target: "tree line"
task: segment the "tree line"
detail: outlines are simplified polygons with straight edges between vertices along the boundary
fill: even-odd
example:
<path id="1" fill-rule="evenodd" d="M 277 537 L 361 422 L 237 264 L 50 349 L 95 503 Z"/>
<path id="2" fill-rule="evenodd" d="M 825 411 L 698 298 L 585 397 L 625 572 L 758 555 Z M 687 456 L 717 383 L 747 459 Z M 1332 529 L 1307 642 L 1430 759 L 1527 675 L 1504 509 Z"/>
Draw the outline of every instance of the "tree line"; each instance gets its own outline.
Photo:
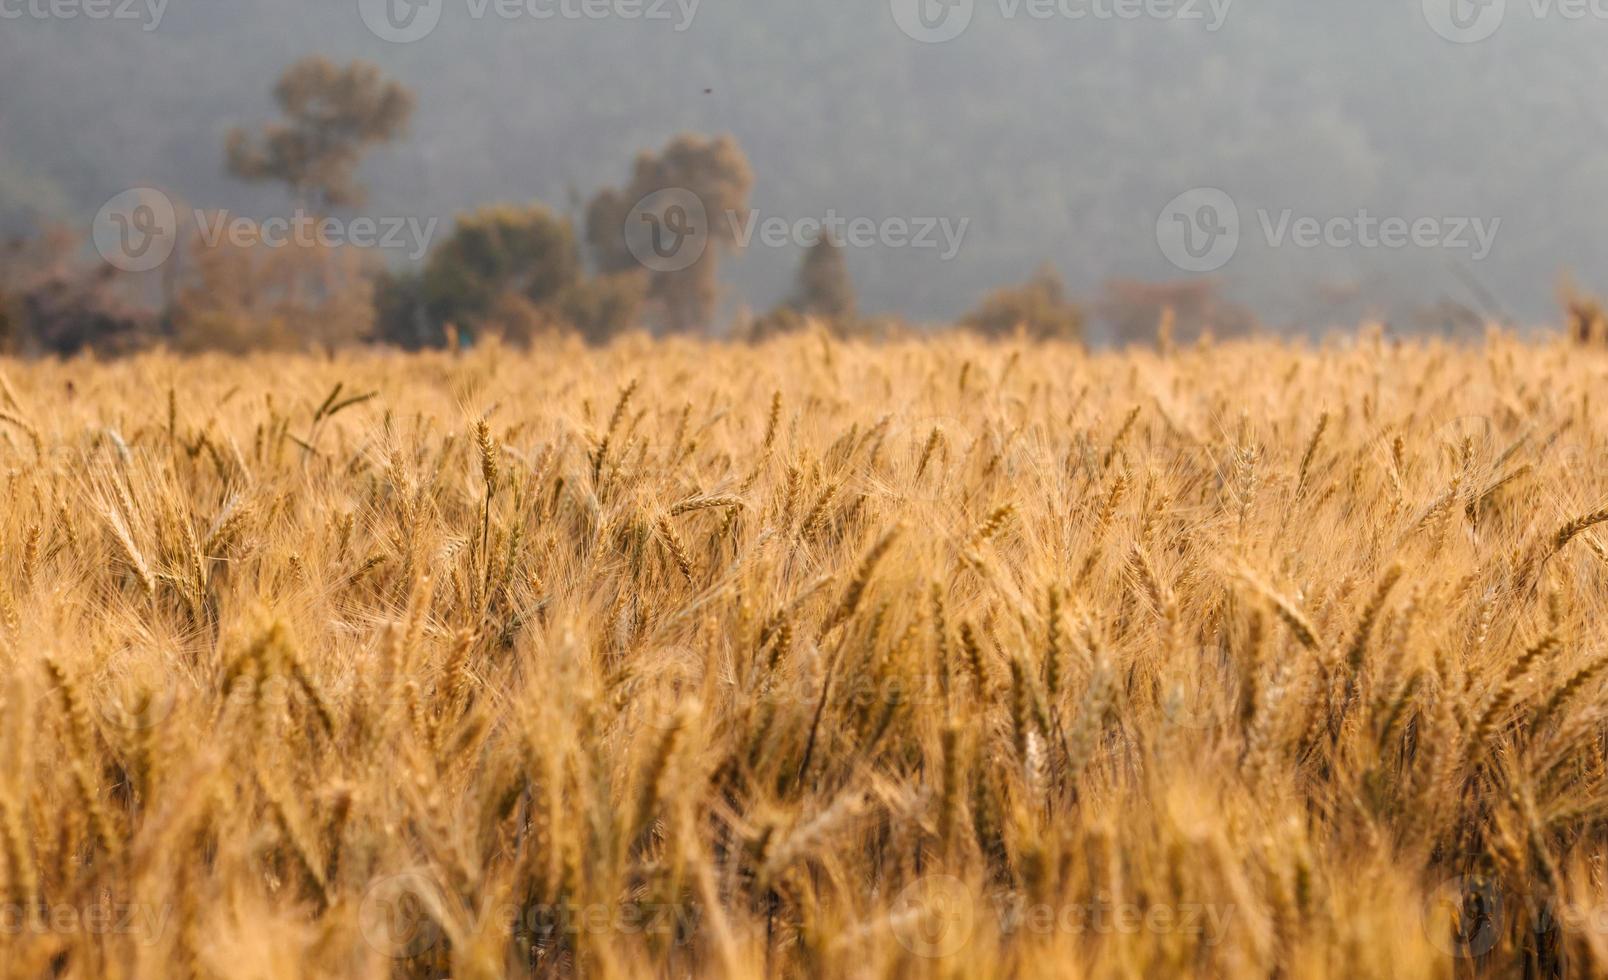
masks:
<path id="1" fill-rule="evenodd" d="M 636 328 L 662 333 L 713 333 L 721 303 L 720 261 L 739 246 L 732 223 L 708 218 L 748 213 L 754 172 L 732 137 L 682 134 L 658 150 L 639 153 L 624 184 L 597 190 L 586 203 L 580 225 L 539 202 L 491 204 L 462 215 L 416 267 L 394 268 L 353 247 L 300 242 L 275 248 L 189 233 L 163 268 L 144 277 L 124 274 L 104 262 L 86 261 L 80 239 L 60 230 L 8 243 L 0 254 L 0 350 L 12 353 L 119 353 L 158 343 L 186 350 L 288 349 L 379 342 L 415 349 L 470 343 L 489 333 L 523 344 L 545 333 L 572 332 L 596 344 Z M 272 90 L 281 117 L 255 132 L 235 128 L 224 141 L 227 172 L 242 181 L 280 185 L 296 212 L 320 218 L 348 214 L 368 199 L 357 171 L 369 150 L 406 136 L 417 102 L 411 92 L 366 61 L 340 65 L 316 55 L 290 65 Z M 843 243 L 823 232 L 805 251 L 792 295 L 772 311 L 738 317 L 732 331 L 753 340 L 815 324 L 841 336 L 871 336 L 901 329 L 897 320 L 860 314 Z M 1248 312 L 1223 300 L 1210 279 L 1179 283 L 1110 282 L 1092 309 L 1126 339 L 1155 337 L 1158 326 L 1191 335 L 1241 333 L 1255 326 Z M 1076 340 L 1085 337 L 1086 308 L 1069 297 L 1058 273 L 1048 264 L 1023 283 L 989 293 L 960 324 L 986 334 Z M 644 259 L 638 236 L 673 218 L 648 204 L 668 191 L 692 196 L 704 212 L 704 241 L 692 260 L 663 266 Z"/>

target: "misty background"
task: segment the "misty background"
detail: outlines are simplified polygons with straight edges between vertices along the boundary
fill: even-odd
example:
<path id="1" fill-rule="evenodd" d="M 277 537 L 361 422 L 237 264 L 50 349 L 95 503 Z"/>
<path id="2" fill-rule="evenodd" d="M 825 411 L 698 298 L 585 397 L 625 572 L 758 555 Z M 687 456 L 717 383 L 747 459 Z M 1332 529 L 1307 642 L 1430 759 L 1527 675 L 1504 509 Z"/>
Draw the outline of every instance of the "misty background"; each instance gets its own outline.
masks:
<path id="1" fill-rule="evenodd" d="M 1237 0 L 1215 34 L 1200 21 L 1002 18 L 998 0 L 980 0 L 968 31 L 945 44 L 922 44 L 899 31 L 885 0 L 703 0 L 684 32 L 671 20 L 471 18 L 466 0 L 448 0 L 437 30 L 414 44 L 388 44 L 366 29 L 355 0 L 171 0 L 156 31 L 130 20 L 0 19 L 0 232 L 22 233 L 47 220 L 83 227 L 110 196 L 149 183 L 194 206 L 262 216 L 286 211 L 283 188 L 245 184 L 226 175 L 222 148 L 229 129 L 273 120 L 272 86 L 285 66 L 307 54 L 373 60 L 419 99 L 408 136 L 373 151 L 359 171 L 370 192 L 362 213 L 441 218 L 488 203 L 540 201 L 579 220 L 583 202 L 602 186 L 623 184 L 636 154 L 686 132 L 734 135 L 756 175 L 750 204 L 763 216 L 968 219 L 960 254 L 946 263 L 936 249 L 851 248 L 846 257 L 863 309 L 931 320 L 957 317 L 989 289 L 1052 263 L 1079 297 L 1108 279 L 1185 280 L 1156 244 L 1157 214 L 1179 193 L 1202 185 L 1227 190 L 1242 210 L 1245 237 L 1234 259 L 1212 276 L 1271 325 L 1317 330 L 1379 314 L 1406 328 L 1434 325 L 1422 311 L 1447 302 L 1524 322 L 1556 319 L 1555 283 L 1567 269 L 1586 287 L 1601 286 L 1608 215 L 1608 107 L 1597 92 L 1608 21 L 1545 15 L 1515 0 L 1499 32 L 1479 44 L 1452 44 L 1431 30 L 1419 0 L 1354 0 L 1333 4 Z M 1255 214 L 1259 208 L 1302 216 L 1475 217 L 1502 221 L 1490 257 L 1474 263 L 1468 250 L 1268 247 Z M 769 307 L 790 291 L 802 250 L 753 246 L 722 263 L 727 306 Z"/>

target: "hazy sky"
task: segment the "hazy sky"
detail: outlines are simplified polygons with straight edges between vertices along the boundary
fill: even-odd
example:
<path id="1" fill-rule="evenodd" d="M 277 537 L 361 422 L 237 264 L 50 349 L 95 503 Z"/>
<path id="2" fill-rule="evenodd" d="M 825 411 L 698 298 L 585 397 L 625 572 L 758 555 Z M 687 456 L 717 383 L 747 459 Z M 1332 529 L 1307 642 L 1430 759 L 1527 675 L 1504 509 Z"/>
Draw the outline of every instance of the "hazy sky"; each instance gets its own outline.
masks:
<path id="1" fill-rule="evenodd" d="M 1518 0 L 1215 0 L 608 0 L 274 0 L 0 0 L 0 215 L 14 224 L 36 212 L 83 224 L 106 199 L 132 186 L 153 184 L 189 204 L 270 216 L 289 207 L 281 193 L 230 181 L 220 163 L 224 133 L 273 118 L 268 93 L 279 70 L 304 53 L 374 60 L 419 94 L 412 135 L 368 161 L 369 216 L 441 217 L 483 202 L 540 199 L 557 209 L 627 179 L 632 156 L 683 131 L 734 134 L 756 171 L 753 204 L 776 232 L 725 267 L 732 301 L 766 307 L 787 293 L 797 263 L 800 222 L 833 213 L 859 230 L 848 260 L 867 308 L 932 318 L 959 314 L 988 288 L 1051 261 L 1084 296 L 1110 276 L 1161 279 L 1211 274 L 1274 322 L 1354 320 L 1374 307 L 1396 316 L 1445 300 L 1477 306 L 1476 288 L 1521 320 L 1550 316 L 1557 273 L 1569 267 L 1586 286 L 1604 284 L 1608 107 L 1597 94 L 1608 37 L 1608 1 Z"/>

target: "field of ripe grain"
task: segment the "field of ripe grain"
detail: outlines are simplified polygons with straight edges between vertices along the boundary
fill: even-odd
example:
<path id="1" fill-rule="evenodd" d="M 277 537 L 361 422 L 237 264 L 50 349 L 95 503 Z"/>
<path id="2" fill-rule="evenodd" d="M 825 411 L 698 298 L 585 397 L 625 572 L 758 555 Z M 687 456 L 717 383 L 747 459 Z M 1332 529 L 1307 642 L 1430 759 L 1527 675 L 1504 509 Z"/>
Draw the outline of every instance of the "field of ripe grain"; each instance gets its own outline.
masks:
<path id="1" fill-rule="evenodd" d="M 1259 342 L 1110 354 L 954 337 L 874 346 L 803 336 L 750 348 L 679 340 L 443 354 L 1 362 L 0 421 L 0 974 L 19 977 L 974 976 L 1438 977 L 1608 971 L 1608 648 L 1604 641 L 1608 521 L 1608 355 L 1497 335 L 1470 347 L 1364 337 L 1319 348 Z"/>

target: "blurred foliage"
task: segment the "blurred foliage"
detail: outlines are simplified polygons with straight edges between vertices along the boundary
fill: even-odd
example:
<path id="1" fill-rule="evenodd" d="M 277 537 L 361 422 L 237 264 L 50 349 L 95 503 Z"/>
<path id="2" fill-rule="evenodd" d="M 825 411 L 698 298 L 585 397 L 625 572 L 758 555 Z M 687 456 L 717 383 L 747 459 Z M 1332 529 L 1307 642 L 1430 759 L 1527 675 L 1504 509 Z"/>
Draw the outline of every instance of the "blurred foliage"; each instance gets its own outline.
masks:
<path id="1" fill-rule="evenodd" d="M 377 273 L 374 280 L 375 321 L 377 335 L 382 341 L 411 350 L 445 346 L 446 342 L 445 326 L 433 320 L 427 310 L 423 296 L 422 277 L 418 271 L 384 269 Z"/>
<path id="2" fill-rule="evenodd" d="M 513 293 L 536 305 L 547 303 L 575 284 L 580 275 L 580 259 L 572 227 L 542 206 L 493 205 L 460 217 L 451 236 L 430 254 L 421 276 L 421 298 L 430 315 L 440 322 L 469 322 L 485 316 L 505 293 Z"/>
<path id="3" fill-rule="evenodd" d="M 823 233 L 807 250 L 799 271 L 794 293 L 789 305 L 800 313 L 834 319 L 852 318 L 856 311 L 856 299 L 852 280 L 849 274 L 842 245 Z"/>
<path id="4" fill-rule="evenodd" d="M 651 22 L 582 24 L 446 16 L 425 44 L 377 43 L 350 2 L 283 0 L 270 4 L 175 4 L 160 31 L 84 30 L 84 23 L 8 22 L 0 46 L 0 142 L 25 173 L 48 175 L 86 218 L 113 192 L 153 178 L 205 204 L 246 206 L 215 160 L 195 149 L 268 109 L 265 80 L 308 51 L 362 53 L 419 95 L 409 140 L 370 154 L 360 170 L 377 205 L 446 219 L 483 201 L 538 198 L 558 204 L 572 184 L 589 193 L 642 147 L 659 147 L 678 130 L 737 133 L 761 183 L 753 200 L 768 213 L 802 215 L 832 204 L 874 216 L 947 215 L 973 219 L 964 253 L 935 276 L 928 252 L 881 250 L 854 267 L 862 309 L 949 320 L 981 294 L 1052 255 L 1076 295 L 1090 295 L 1107 276 L 1156 279 L 1174 274 L 1155 248 L 1153 219 L 1165 200 L 1213 175 L 1230 175 L 1242 208 L 1292 207 L 1316 214 L 1503 215 L 1500 250 L 1479 272 L 1513 316 L 1533 321 L 1551 313 L 1551 280 L 1564 260 L 1592 278 L 1608 267 L 1601 189 L 1607 117 L 1589 81 L 1601 72 L 1601 33 L 1560 17 L 1507 19 L 1501 58 L 1470 72 L 1466 49 L 1449 45 L 1400 4 L 1234 5 L 1224 30 L 1208 34 L 1198 22 L 1014 20 L 980 16 L 956 43 L 922 46 L 899 34 L 882 2 L 702 4 L 688 32 Z M 1367 283 L 1370 312 L 1385 316 L 1443 294 L 1468 299 L 1441 250 L 1245 250 L 1233 262 L 1230 294 L 1275 322 L 1308 322 L 1309 286 L 1339 274 Z M 757 250 L 722 275 L 758 307 L 787 296 L 796 263 L 784 250 Z"/>
<path id="5" fill-rule="evenodd" d="M 1210 278 L 1152 282 L 1118 279 L 1106 281 L 1095 307 L 1096 315 L 1109 326 L 1118 344 L 1154 342 L 1163 333 L 1162 342 L 1193 342 L 1205 336 L 1221 338 L 1244 336 L 1257 328 L 1256 318 L 1249 310 L 1224 299 L 1220 281 Z"/>
<path id="6" fill-rule="evenodd" d="M 731 136 L 712 138 L 686 134 L 677 137 L 659 153 L 643 152 L 637 156 L 631 181 L 622 189 L 606 189 L 598 193 L 587 207 L 587 244 L 599 272 L 611 274 L 642 268 L 638 258 L 651 244 L 646 240 L 661 225 L 672 227 L 682 219 L 669 213 L 669 209 L 683 206 L 683 195 L 669 194 L 655 207 L 648 206 L 650 198 L 661 192 L 689 192 L 702 206 L 704 221 L 699 232 L 708 238 L 689 246 L 701 249 L 695 261 L 683 269 L 650 272 L 647 296 L 664 329 L 671 332 L 710 331 L 719 295 L 717 276 L 719 252 L 737 247 L 736 228 L 746 215 L 754 176 L 744 153 Z M 641 221 L 632 220 L 632 212 L 642 208 Z"/>
<path id="7" fill-rule="evenodd" d="M 460 217 L 450 237 L 434 249 L 420 272 L 385 271 L 377 277 L 375 298 L 380 335 L 387 341 L 411 348 L 445 345 L 453 332 L 473 337 L 484 331 L 521 345 L 553 331 L 574 331 L 589 342 L 600 343 L 639 325 L 648 287 L 647 271 L 638 268 L 592 277 L 584 276 L 572 226 L 539 204 L 527 206 L 494 205 Z"/>
<path id="8" fill-rule="evenodd" d="M 743 339 L 756 342 L 810 328 L 820 328 L 841 339 L 869 334 L 869 327 L 857 314 L 853 284 L 848 272 L 842 245 L 823 234 L 806 251 L 798 272 L 793 293 L 787 302 L 766 314 L 749 321 L 741 331 Z"/>
<path id="9" fill-rule="evenodd" d="M 0 247 L 0 354 L 71 354 L 90 349 L 103 354 L 125 353 L 148 341 L 158 326 L 153 312 L 138 303 L 131 283 L 105 264 L 88 264 L 81 260 L 82 242 L 69 232 L 55 228 L 36 238 L 12 240 Z"/>
<path id="10" fill-rule="evenodd" d="M 236 352 L 258 350 L 335 349 L 372 338 L 375 319 L 374 283 L 366 271 L 362 250 L 346 246 L 334 247 L 310 243 L 273 244 L 224 240 L 210 244 L 198 233 L 190 241 L 170 313 L 172 343 L 179 349 Z"/>
<path id="11" fill-rule="evenodd" d="M 1045 265 L 1026 282 L 1017 286 L 1003 287 L 992 292 L 970 313 L 961 320 L 962 324 L 987 336 L 998 337 L 1013 336 L 1020 332 L 1033 339 L 1082 340 L 1085 319 L 1082 310 L 1067 298 L 1064 282 L 1052 266 Z"/>
<path id="12" fill-rule="evenodd" d="M 419 270 L 370 271 L 366 263 L 343 252 L 328 275 L 312 272 L 312 252 L 294 256 L 194 255 L 183 288 L 160 318 L 140 305 L 108 270 L 83 266 L 81 256 L 55 261 L 51 275 L 0 273 L 0 344 L 29 351 L 114 350 L 163 336 L 190 348 L 341 344 L 370 336 L 411 347 L 441 346 L 457 326 L 470 338 L 481 328 L 517 339 L 551 328 L 572 330 L 596 343 L 643 324 L 667 331 L 712 331 L 719 304 L 718 258 L 737 247 L 736 227 L 748 210 L 754 178 L 747 154 L 732 138 L 685 134 L 637 157 L 627 183 L 595 194 L 574 226 L 538 206 L 485 208 L 470 214 Z M 235 128 L 228 140 L 228 171 L 243 180 L 282 182 L 299 202 L 321 209 L 350 206 L 365 196 L 356 171 L 370 151 L 403 133 L 413 113 L 414 96 L 372 64 L 303 58 L 282 74 L 273 94 L 284 118 L 255 134 Z M 1224 283 L 1209 279 L 1162 282 L 1114 278 L 1089 304 L 1090 316 L 1121 343 L 1240 335 L 1258 327 L 1248 309 L 1224 298 Z M 787 301 L 742 329 L 758 337 L 818 324 L 839 335 L 865 335 L 841 249 L 822 241 L 808 252 Z M 646 196 L 675 186 L 692 191 L 706 207 L 709 243 L 695 264 L 677 272 L 644 271 L 630 249 L 627 215 Z M 987 335 L 1083 339 L 1090 327 L 1057 271 L 1047 267 L 1026 284 L 992 292 L 964 322 Z M 41 179 L 38 162 L 0 154 L 0 223 L 51 201 L 53 189 L 94 187 L 102 165 L 88 156 Z M 991 225 L 1009 228 L 1026 213 L 1075 202 L 1064 175 L 1034 163 L 988 211 Z M 864 154 L 868 193 L 849 196 L 903 205 L 910 174 L 886 158 L 886 148 L 871 147 Z M 409 146 L 430 160 L 430 150 L 451 149 L 453 171 L 491 166 L 447 138 L 474 120 L 439 118 Z M 768 186 L 834 188 L 832 183 L 760 139 Z M 146 139 L 182 144 L 194 135 L 168 119 L 120 119 L 130 155 L 138 158 Z M 10 107 L 0 121 L 9 149 L 56 146 L 37 117 Z M 16 89 L 49 66 L 7 38 L 0 48 L 0 84 Z M 582 139 L 585 159 L 665 139 L 658 129 L 628 128 Z M 931 140 L 921 173 L 947 188 L 965 156 L 952 144 Z M 1409 324 L 1474 324 L 1479 315 L 1449 299 L 1417 309 Z M 844 133 L 889 125 L 871 100 L 845 100 Z M 220 90 L 186 93 L 222 112 L 238 110 L 238 69 L 218 78 Z M 981 112 L 974 92 L 954 80 L 931 78 L 949 107 L 968 118 Z M 1096 233 L 1082 228 L 1068 249 L 1056 252 L 1067 268 L 1085 268 Z M 1583 337 L 1603 332 L 1600 310 L 1565 301 L 1570 321 Z M 1322 115 L 1314 117 L 1313 145 L 1345 144 L 1349 130 Z M 287 324 L 285 311 L 328 310 L 339 314 L 316 328 Z M 110 59 L 94 93 L 128 79 L 128 66 Z M 871 282 L 891 256 L 869 255 L 855 270 Z M 533 176 L 531 190 L 550 192 L 575 176 Z M 233 23 L 197 12 L 197 37 Z M 463 66 L 486 85 L 497 79 L 489 63 Z M 351 279 L 362 279 L 372 302 L 363 316 Z M 956 276 L 931 276 L 934 290 L 953 289 Z M 605 99 L 590 115 L 634 107 Z M 990 259 L 1034 245 L 1024 236 Z M 90 49 L 111 54 L 110 42 L 89 41 Z M 848 85 L 828 77 L 810 84 Z M 1051 158 L 1036 145 L 1032 160 Z"/>
<path id="13" fill-rule="evenodd" d="M 367 192 L 353 175 L 367 149 L 402 135 L 416 105 L 412 94 L 400 84 L 386 79 L 376 65 L 358 61 L 342 67 L 316 55 L 298 61 L 283 73 L 273 95 L 287 121 L 266 126 L 256 141 L 244 129 L 232 129 L 225 145 L 229 173 L 248 181 L 284 182 L 297 204 L 327 214 L 332 208 L 361 205 Z"/>
<path id="14" fill-rule="evenodd" d="M 579 280 L 571 284 L 556 297 L 555 307 L 563 322 L 577 331 L 589 342 L 601 343 L 638 326 L 647 294 L 648 278 L 644 270 L 630 270 Z"/>
<path id="15" fill-rule="evenodd" d="M 1600 297 L 1584 291 L 1575 285 L 1572 276 L 1566 274 L 1560 277 L 1557 289 L 1558 301 L 1565 314 L 1566 330 L 1569 337 L 1579 344 L 1591 346 L 1608 346 L 1608 314 Z"/>

